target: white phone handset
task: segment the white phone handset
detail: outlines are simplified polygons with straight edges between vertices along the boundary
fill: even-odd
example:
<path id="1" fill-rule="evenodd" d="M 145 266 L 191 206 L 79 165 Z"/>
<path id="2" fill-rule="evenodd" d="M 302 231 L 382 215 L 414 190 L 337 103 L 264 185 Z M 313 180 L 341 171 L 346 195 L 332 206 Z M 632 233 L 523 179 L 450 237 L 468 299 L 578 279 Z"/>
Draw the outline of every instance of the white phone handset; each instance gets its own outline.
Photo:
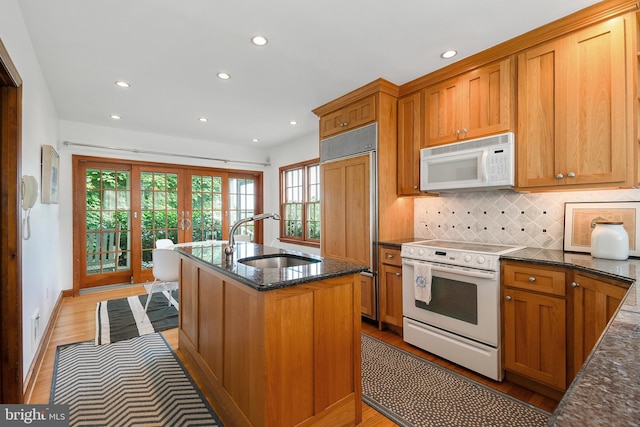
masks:
<path id="1" fill-rule="evenodd" d="M 36 178 L 28 175 L 23 175 L 21 183 L 21 189 L 22 209 L 26 211 L 26 215 L 23 219 L 22 225 L 23 239 L 27 241 L 30 237 L 30 210 L 35 204 L 38 194 L 38 184 Z"/>
<path id="2" fill-rule="evenodd" d="M 32 176 L 28 175 L 24 175 L 22 178 L 21 194 L 22 198 L 22 209 L 27 210 L 33 207 L 37 199 L 38 193 L 38 184 L 36 178 Z"/>

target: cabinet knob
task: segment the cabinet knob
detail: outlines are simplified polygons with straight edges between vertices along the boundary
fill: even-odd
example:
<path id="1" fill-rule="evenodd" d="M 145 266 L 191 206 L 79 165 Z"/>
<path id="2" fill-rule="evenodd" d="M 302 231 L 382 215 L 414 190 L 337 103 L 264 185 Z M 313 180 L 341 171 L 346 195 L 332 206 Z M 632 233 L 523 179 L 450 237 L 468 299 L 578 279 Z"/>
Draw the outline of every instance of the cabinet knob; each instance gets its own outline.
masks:
<path id="1" fill-rule="evenodd" d="M 387 258 L 390 259 L 394 258 L 393 257 L 393 255 L 391 254 L 387 254 Z"/>
<path id="2" fill-rule="evenodd" d="M 466 130 L 468 129 L 464 128 L 462 130 L 465 135 L 466 135 L 468 131 Z"/>
<path id="3" fill-rule="evenodd" d="M 560 174 L 560 173 L 556 175 L 557 180 L 558 179 L 562 179 L 564 178 L 563 174 Z"/>
<path id="4" fill-rule="evenodd" d="M 576 288 L 580 286 L 578 283 L 574 282 L 572 282 L 571 285 L 572 287 Z"/>
<path id="5" fill-rule="evenodd" d="M 572 178 L 576 176 L 575 173 L 571 172 L 570 172 L 566 175 L 570 178 Z"/>
<path id="6" fill-rule="evenodd" d="M 532 276 L 528 278 L 528 281 L 531 282 L 535 282 L 536 280 L 536 278 Z"/>
<path id="7" fill-rule="evenodd" d="M 508 295 L 505 297 L 506 302 L 507 301 L 511 301 L 512 297 Z"/>
<path id="8" fill-rule="evenodd" d="M 402 276 L 401 275 L 401 273 L 398 272 L 394 274 L 397 276 L 398 277 Z"/>
<path id="9" fill-rule="evenodd" d="M 419 186 L 415 185 L 413 187 L 414 191 L 416 189 L 418 189 L 418 187 Z"/>

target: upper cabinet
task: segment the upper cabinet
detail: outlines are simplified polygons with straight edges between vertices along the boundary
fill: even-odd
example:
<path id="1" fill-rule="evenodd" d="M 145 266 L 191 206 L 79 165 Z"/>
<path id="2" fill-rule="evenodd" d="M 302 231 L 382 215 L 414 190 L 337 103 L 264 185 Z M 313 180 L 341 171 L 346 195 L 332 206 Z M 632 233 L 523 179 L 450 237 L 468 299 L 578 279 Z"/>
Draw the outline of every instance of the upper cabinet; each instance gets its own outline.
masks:
<path id="1" fill-rule="evenodd" d="M 511 57 L 503 60 L 484 66 L 450 79 L 429 86 L 423 90 L 425 102 L 425 112 L 426 146 L 431 146 L 454 142 L 464 139 L 478 137 L 511 130 L 514 125 L 514 98 L 515 75 Z"/>
<path id="2" fill-rule="evenodd" d="M 419 159 L 422 142 L 422 96 L 420 92 L 416 92 L 398 99 L 398 123 L 397 154 L 398 186 L 397 191 L 399 196 L 409 196 L 421 194 L 419 188 L 420 172 Z"/>
<path id="3" fill-rule="evenodd" d="M 321 117 L 320 122 L 320 140 L 329 137 L 344 131 L 350 130 L 363 125 L 376 121 L 376 96 L 372 95 L 352 103 L 336 111 L 331 112 Z"/>
<path id="4" fill-rule="evenodd" d="M 521 189 L 554 188 L 563 187 L 631 186 L 636 183 L 635 168 L 632 162 L 634 157 L 633 126 L 631 113 L 634 109 L 632 92 L 634 85 L 630 75 L 633 71 L 629 47 L 635 46 L 629 32 L 635 31 L 635 23 L 625 22 L 634 18 L 630 15 L 615 18 L 586 28 L 525 51 L 518 55 L 518 130 L 516 139 L 517 149 L 517 187 Z"/>

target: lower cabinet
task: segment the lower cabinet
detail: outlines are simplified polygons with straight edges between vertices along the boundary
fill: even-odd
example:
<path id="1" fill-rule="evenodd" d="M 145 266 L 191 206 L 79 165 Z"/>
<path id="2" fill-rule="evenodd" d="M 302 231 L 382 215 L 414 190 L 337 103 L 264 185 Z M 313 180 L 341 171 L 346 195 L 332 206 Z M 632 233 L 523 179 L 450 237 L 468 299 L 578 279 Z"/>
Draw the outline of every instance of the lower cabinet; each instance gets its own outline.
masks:
<path id="1" fill-rule="evenodd" d="M 361 314 L 374 320 L 376 316 L 375 290 L 375 286 L 373 277 L 367 274 L 361 274 L 360 278 L 361 284 Z"/>
<path id="2" fill-rule="evenodd" d="M 379 267 L 378 271 L 379 289 L 380 326 L 384 327 L 385 325 L 394 327 L 401 332 L 403 323 L 402 300 L 402 263 L 399 249 L 383 246 L 379 246 Z"/>
<path id="3" fill-rule="evenodd" d="M 555 267 L 524 262 L 502 261 L 502 308 L 503 364 L 509 379 L 509 373 L 515 374 L 518 381 L 525 386 L 543 386 L 536 390 L 544 393 L 544 387 L 551 389 L 551 397 L 556 398 L 562 394 L 554 394 L 552 390 L 564 392 L 575 377 L 600 338 L 608 323 L 615 314 L 631 283 L 594 275 L 565 267 Z M 521 383 L 522 378 L 529 383 Z"/>
<path id="4" fill-rule="evenodd" d="M 571 343 L 573 356 L 569 363 L 569 371 L 571 379 L 575 377 L 586 359 L 592 350 L 619 306 L 627 291 L 629 285 L 613 280 L 608 280 L 581 273 L 575 273 L 571 285 L 570 297 L 573 301 L 573 312 L 572 333 L 573 339 Z"/>
<path id="5" fill-rule="evenodd" d="M 513 372 L 532 380 L 561 391 L 566 390 L 566 327 L 565 272 L 561 269 L 550 269 L 522 264 L 513 264 L 504 262 L 503 267 L 503 353 L 505 370 Z"/>

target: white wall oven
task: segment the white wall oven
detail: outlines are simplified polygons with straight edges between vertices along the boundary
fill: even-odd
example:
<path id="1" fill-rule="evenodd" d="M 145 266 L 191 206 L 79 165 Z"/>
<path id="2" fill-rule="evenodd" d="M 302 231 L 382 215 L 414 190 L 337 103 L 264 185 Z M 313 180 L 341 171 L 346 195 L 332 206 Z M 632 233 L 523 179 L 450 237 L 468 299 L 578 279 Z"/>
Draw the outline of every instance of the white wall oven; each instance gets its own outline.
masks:
<path id="1" fill-rule="evenodd" d="M 503 378 L 503 370 L 501 366 L 500 323 L 500 274 L 499 255 L 521 249 L 520 247 L 439 240 L 429 240 L 403 244 L 402 251 L 404 341 L 500 382 Z"/>

